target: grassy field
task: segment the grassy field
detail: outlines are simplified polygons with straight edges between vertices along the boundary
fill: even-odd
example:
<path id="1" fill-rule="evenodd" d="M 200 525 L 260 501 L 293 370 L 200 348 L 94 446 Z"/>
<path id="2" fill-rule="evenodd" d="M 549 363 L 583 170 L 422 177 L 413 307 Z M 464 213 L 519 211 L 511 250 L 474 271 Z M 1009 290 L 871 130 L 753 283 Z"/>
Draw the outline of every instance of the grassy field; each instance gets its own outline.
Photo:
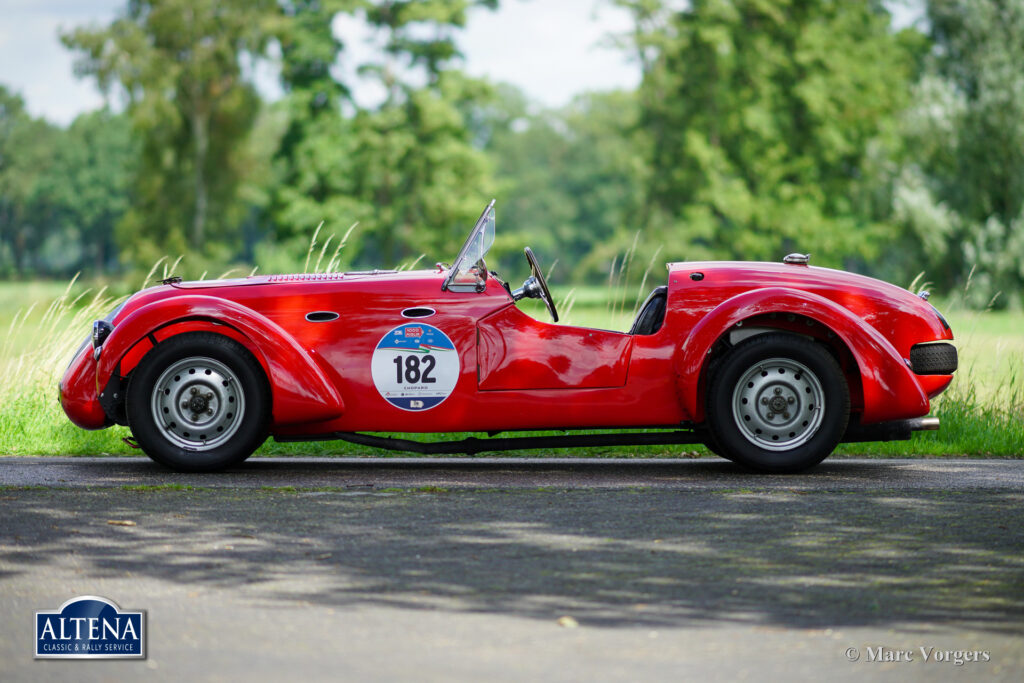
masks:
<path id="1" fill-rule="evenodd" d="M 107 313 L 117 301 L 112 297 L 78 284 L 33 282 L 0 284 L 0 454 L 53 454 L 88 455 L 103 453 L 127 455 L 138 453 L 121 441 L 130 433 L 121 426 L 92 433 L 71 426 L 56 402 L 56 383 L 77 346 L 88 336 L 91 321 Z M 914 454 L 1020 456 L 1024 448 L 1024 313 L 966 311 L 952 303 L 938 302 L 954 329 L 961 355 L 961 368 L 949 391 L 933 403 L 933 414 L 943 419 L 940 432 L 919 433 L 909 442 L 845 445 L 837 452 L 848 454 L 894 456 Z M 639 291 L 592 287 L 554 290 L 564 323 L 625 331 L 633 321 Z M 261 450 L 261 454 L 353 455 L 385 452 L 341 442 L 282 444 L 268 441 Z M 651 456 L 707 453 L 702 447 L 685 446 L 583 448 L 573 452 L 582 455 Z M 531 314 L 546 320 L 542 305 L 533 300 L 524 306 Z M 462 437 L 447 433 L 428 437 L 439 440 Z"/>

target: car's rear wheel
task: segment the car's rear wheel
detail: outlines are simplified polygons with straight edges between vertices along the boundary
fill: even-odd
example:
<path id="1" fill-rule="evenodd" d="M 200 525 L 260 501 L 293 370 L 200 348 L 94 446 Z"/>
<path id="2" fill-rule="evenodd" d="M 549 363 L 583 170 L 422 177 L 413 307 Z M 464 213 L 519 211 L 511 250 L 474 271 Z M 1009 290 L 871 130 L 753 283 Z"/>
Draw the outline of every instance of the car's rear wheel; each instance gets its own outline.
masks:
<path id="1" fill-rule="evenodd" d="M 708 425 L 715 443 L 724 457 L 757 471 L 782 473 L 801 471 L 817 464 L 832 452 L 845 431 L 849 417 L 849 392 L 843 373 L 833 356 L 821 345 L 809 339 L 781 333 L 769 333 L 752 338 L 736 346 L 717 365 L 710 378 L 707 402 Z"/>
<path id="2" fill-rule="evenodd" d="M 154 460 L 178 471 L 216 471 L 244 461 L 266 438 L 270 412 L 269 387 L 261 366 L 247 349 L 236 341 L 218 334 L 198 332 L 178 335 L 163 342 L 146 355 L 131 375 L 127 395 L 127 417 L 132 433 L 144 451 Z"/>

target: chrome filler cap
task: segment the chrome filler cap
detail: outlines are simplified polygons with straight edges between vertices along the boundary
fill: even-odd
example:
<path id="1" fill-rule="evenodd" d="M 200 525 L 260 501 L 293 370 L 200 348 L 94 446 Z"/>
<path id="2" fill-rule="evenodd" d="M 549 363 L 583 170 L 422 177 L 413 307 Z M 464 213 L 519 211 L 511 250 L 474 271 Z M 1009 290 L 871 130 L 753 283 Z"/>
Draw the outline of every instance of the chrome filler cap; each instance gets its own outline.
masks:
<path id="1" fill-rule="evenodd" d="M 805 266 L 808 265 L 811 254 L 802 254 L 793 252 L 784 257 L 783 262 L 792 265 L 801 265 Z"/>

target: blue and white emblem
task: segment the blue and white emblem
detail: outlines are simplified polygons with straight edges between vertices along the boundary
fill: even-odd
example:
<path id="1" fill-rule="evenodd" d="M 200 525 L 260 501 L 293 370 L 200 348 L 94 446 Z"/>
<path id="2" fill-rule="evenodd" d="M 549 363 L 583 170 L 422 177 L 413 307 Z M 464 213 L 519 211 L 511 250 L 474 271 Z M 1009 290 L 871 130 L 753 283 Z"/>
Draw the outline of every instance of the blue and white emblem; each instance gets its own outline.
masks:
<path id="1" fill-rule="evenodd" d="M 115 603 L 99 596 L 81 596 L 67 601 L 57 611 L 41 611 L 35 613 L 35 658 L 107 659 L 120 658 L 145 659 L 145 613 L 141 611 L 121 611 Z"/>
<path id="2" fill-rule="evenodd" d="M 374 350 L 371 363 L 371 370 L 374 384 L 381 396 L 394 406 L 407 411 L 418 411 L 430 409 L 442 403 L 453 391 L 460 373 L 460 364 L 458 354 L 452 341 L 438 328 L 422 323 L 407 323 L 394 328 L 384 335 Z"/>

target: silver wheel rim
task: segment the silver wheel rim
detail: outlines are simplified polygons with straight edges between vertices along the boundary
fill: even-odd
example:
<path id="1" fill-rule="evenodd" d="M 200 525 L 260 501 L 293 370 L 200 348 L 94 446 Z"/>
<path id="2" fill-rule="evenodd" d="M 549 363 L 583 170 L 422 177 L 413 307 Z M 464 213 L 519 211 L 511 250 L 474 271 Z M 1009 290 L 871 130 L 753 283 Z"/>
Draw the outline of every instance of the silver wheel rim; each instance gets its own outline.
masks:
<path id="1" fill-rule="evenodd" d="M 750 368 L 742 375 L 733 392 L 732 408 L 734 419 L 744 437 L 751 443 L 762 449 L 773 451 L 791 450 L 808 442 L 818 431 L 824 416 L 824 393 L 821 383 L 814 373 L 801 363 L 785 358 L 773 358 L 758 363 Z"/>
<path id="2" fill-rule="evenodd" d="M 231 438 L 240 427 L 245 408 L 244 396 L 238 379 L 233 371 L 222 362 L 206 357 L 191 357 L 175 362 L 162 373 L 155 384 L 151 404 L 154 421 L 164 438 L 176 445 L 188 450 L 205 451 L 215 449 Z"/>

